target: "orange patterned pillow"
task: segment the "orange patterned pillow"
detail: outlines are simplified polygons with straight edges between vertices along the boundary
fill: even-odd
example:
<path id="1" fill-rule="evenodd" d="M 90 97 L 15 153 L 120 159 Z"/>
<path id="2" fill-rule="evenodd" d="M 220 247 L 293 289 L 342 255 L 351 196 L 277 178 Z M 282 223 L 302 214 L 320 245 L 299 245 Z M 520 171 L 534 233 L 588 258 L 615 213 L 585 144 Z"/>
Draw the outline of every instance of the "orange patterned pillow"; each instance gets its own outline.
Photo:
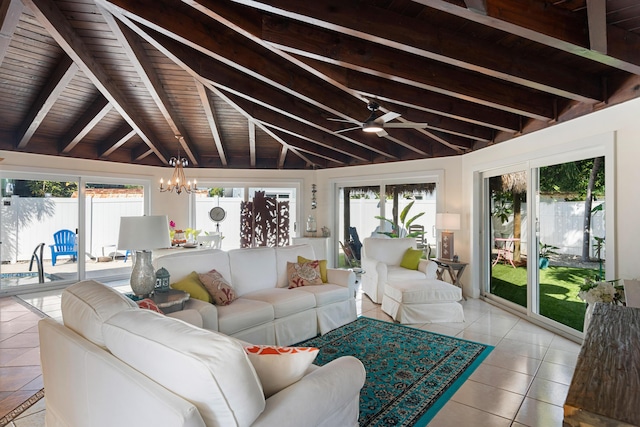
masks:
<path id="1" fill-rule="evenodd" d="M 162 314 L 164 314 L 161 310 L 153 300 L 149 298 L 146 298 L 141 300 L 137 301 L 137 306 L 138 304 L 139 308 L 146 309 Z"/>
<path id="2" fill-rule="evenodd" d="M 261 382 L 266 399 L 267 398 L 301 379 L 319 352 L 318 348 L 308 347 L 283 347 L 263 345 L 253 345 L 244 348 Z"/>
<path id="3" fill-rule="evenodd" d="M 215 305 L 219 305 L 223 306 L 228 305 L 236 299 L 237 297 L 233 288 L 224 278 L 220 273 L 214 269 L 206 273 L 198 275 L 201 282 L 211 296 Z"/>
<path id="4" fill-rule="evenodd" d="M 323 283 L 321 277 L 319 262 L 318 260 L 312 260 L 312 261 L 300 263 L 295 263 L 287 262 L 287 274 L 289 282 L 289 289 L 309 285 L 322 285 Z"/>

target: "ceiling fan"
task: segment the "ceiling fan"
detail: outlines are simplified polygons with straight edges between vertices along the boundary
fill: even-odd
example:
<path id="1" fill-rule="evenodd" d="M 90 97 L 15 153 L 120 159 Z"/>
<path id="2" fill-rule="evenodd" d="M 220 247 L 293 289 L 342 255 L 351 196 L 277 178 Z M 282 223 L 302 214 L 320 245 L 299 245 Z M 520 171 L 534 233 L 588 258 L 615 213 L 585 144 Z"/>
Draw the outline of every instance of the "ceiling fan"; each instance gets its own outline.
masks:
<path id="1" fill-rule="evenodd" d="M 361 124 L 357 126 L 345 129 L 339 130 L 333 133 L 341 133 L 357 129 L 361 129 L 365 132 L 374 133 L 381 137 L 389 135 L 384 129 L 387 128 L 402 128 L 419 129 L 427 127 L 427 123 L 400 122 L 388 123 L 388 122 L 401 116 L 399 113 L 391 112 L 386 113 L 379 117 L 376 117 L 376 112 L 379 108 L 379 105 L 375 102 L 370 102 L 367 107 L 371 112 L 368 118 Z M 354 123 L 351 120 L 337 119 L 330 118 L 327 120 L 350 123 Z"/>

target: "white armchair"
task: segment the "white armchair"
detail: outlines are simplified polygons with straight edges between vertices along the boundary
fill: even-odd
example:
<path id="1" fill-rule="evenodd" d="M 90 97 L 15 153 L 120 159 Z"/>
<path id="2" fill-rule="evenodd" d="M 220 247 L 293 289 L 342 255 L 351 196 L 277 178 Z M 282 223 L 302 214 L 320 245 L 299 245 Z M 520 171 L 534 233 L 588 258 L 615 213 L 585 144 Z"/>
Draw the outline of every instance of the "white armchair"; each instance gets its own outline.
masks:
<path id="1" fill-rule="evenodd" d="M 361 264 L 366 273 L 362 276 L 362 285 L 363 291 L 374 303 L 381 304 L 384 291 L 384 287 L 386 283 L 403 280 L 426 279 L 436 279 L 437 264 L 426 259 L 421 260 L 417 271 L 404 268 L 400 266 L 403 256 L 407 249 L 416 247 L 416 242 L 414 238 L 364 238 L 363 245 Z"/>

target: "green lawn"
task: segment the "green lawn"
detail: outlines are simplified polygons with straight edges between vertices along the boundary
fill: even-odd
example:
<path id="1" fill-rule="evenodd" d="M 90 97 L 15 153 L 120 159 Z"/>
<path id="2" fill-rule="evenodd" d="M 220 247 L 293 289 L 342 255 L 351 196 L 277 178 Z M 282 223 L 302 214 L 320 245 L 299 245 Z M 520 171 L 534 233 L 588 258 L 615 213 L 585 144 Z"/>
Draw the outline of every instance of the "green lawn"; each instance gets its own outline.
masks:
<path id="1" fill-rule="evenodd" d="M 584 283 L 584 278 L 593 277 L 597 270 L 568 267 L 556 267 L 552 266 L 540 271 L 540 314 L 582 332 L 586 304 L 577 297 L 580 285 Z M 492 270 L 491 288 L 492 293 L 522 306 L 526 307 L 527 297 L 526 292 L 527 274 L 526 267 L 513 268 L 512 266 L 497 264 Z"/>

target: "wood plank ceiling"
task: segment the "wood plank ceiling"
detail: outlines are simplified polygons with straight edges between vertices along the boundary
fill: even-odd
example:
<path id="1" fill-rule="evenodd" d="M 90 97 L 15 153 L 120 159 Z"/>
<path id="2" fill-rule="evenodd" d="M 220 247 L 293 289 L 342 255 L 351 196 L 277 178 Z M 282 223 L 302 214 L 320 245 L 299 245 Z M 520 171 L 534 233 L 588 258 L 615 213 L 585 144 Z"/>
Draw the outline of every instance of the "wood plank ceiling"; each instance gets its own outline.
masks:
<path id="1" fill-rule="evenodd" d="M 293 0 L 0 0 L 0 149 L 138 164 L 163 165 L 179 152 L 195 167 L 288 169 L 327 168 L 457 155 L 492 145 L 635 98 L 640 94 L 640 2 L 633 0 L 319 0 L 312 2 Z M 386 136 L 345 129 L 360 126 L 370 113 L 366 105 L 373 100 L 380 105 L 379 116 L 390 111 L 402 115 L 388 123 L 427 122 L 426 128 L 385 128 Z"/>

